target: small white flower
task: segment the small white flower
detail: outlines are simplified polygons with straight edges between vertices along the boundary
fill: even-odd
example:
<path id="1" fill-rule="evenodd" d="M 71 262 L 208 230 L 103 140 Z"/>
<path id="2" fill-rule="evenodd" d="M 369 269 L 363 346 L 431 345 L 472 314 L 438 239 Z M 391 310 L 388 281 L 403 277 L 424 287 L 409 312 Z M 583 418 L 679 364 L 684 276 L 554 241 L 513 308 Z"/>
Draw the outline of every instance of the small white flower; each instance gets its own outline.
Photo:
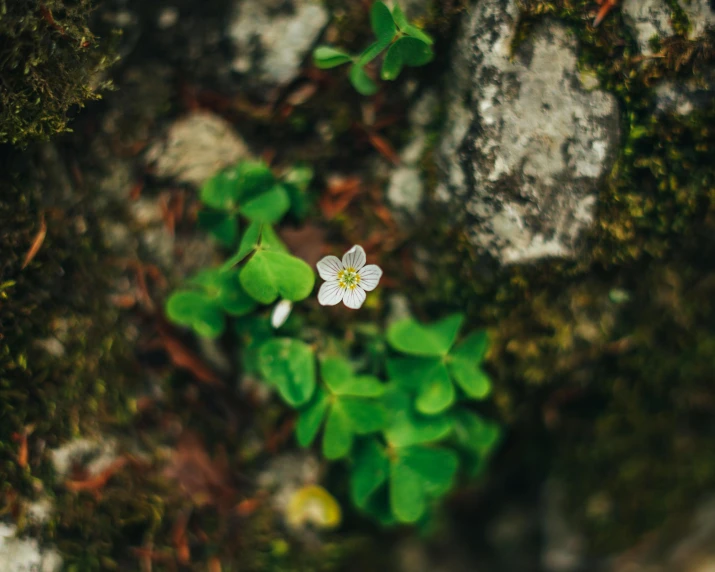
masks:
<path id="1" fill-rule="evenodd" d="M 366 299 L 366 291 L 371 291 L 375 289 L 382 275 L 382 270 L 376 265 L 366 265 L 366 255 L 364 250 L 360 245 L 355 245 L 343 256 L 342 261 L 335 256 L 326 256 L 318 262 L 317 267 L 320 277 L 327 281 L 319 289 L 318 300 L 321 305 L 328 306 L 336 305 L 342 300 L 348 308 L 355 309 L 360 308 Z"/>
<path id="2" fill-rule="evenodd" d="M 285 300 L 281 300 L 274 308 L 271 317 L 271 324 L 273 328 L 277 329 L 281 327 L 286 321 L 291 313 L 292 307 L 292 302 Z"/>

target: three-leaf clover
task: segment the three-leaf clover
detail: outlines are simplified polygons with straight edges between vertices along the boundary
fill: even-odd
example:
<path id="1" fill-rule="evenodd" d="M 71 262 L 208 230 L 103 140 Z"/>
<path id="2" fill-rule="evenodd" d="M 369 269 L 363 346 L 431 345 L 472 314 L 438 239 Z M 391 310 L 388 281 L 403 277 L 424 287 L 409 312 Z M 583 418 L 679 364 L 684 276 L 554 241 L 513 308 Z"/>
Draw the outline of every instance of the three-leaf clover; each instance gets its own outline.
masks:
<path id="1" fill-rule="evenodd" d="M 234 316 L 242 316 L 248 314 L 256 307 L 256 303 L 246 292 L 240 283 L 238 273 L 234 271 L 223 271 L 219 269 L 212 269 L 202 271 L 187 282 L 188 289 L 176 290 L 168 299 L 166 305 L 167 317 L 173 322 L 180 325 L 192 327 L 198 334 L 205 337 L 214 338 L 223 333 L 225 326 L 225 318 L 224 313 Z"/>
<path id="2" fill-rule="evenodd" d="M 328 459 L 336 459 L 344 457 L 350 452 L 356 435 L 364 435 L 378 431 L 384 427 L 387 419 L 387 413 L 382 403 L 375 399 L 383 394 L 384 386 L 376 377 L 366 375 L 355 376 L 349 363 L 341 358 L 329 357 L 321 360 L 320 369 L 323 386 L 319 387 L 309 405 L 301 412 L 296 428 L 297 439 L 301 446 L 306 447 L 312 443 L 325 421 L 322 445 L 323 454 Z"/>
<path id="3" fill-rule="evenodd" d="M 315 281 L 315 276 L 311 267 L 304 261 L 288 253 L 287 249 L 269 225 L 253 222 L 244 234 L 236 254 L 223 265 L 225 269 L 239 263 L 252 253 L 251 257 L 240 271 L 240 283 L 248 294 L 257 301 L 264 304 L 271 304 L 279 297 L 292 302 L 299 301 L 307 297 L 312 291 Z"/>
<path id="4" fill-rule="evenodd" d="M 386 406 L 391 414 L 391 421 L 384 433 L 386 444 L 374 439 L 362 443 L 356 452 L 351 479 L 351 495 L 357 507 L 368 510 L 380 507 L 374 503 L 382 486 L 387 486 L 390 511 L 396 522 L 415 523 L 425 514 L 429 502 L 447 493 L 452 486 L 459 462 L 458 455 L 453 451 L 434 445 L 452 432 L 454 420 L 446 416 L 427 417 L 412 409 L 409 396 L 397 388 L 385 394 Z"/>
<path id="5" fill-rule="evenodd" d="M 199 214 L 199 224 L 225 246 L 233 246 L 238 238 L 238 215 L 259 223 L 274 223 L 281 219 L 290 208 L 291 202 L 289 185 L 276 179 L 269 167 L 264 162 L 254 161 L 240 162 L 236 167 L 218 173 L 206 181 L 200 191 L 200 197 L 205 206 Z"/>
<path id="6" fill-rule="evenodd" d="M 464 316 L 456 314 L 426 326 L 411 319 L 403 320 L 392 325 L 387 332 L 388 343 L 396 350 L 410 356 L 390 359 L 387 366 L 390 378 L 417 395 L 415 403 L 418 410 L 425 414 L 437 414 L 449 408 L 456 399 L 455 383 L 470 399 L 483 399 L 490 393 L 491 385 L 488 375 L 479 367 L 488 347 L 488 339 L 485 331 L 473 332 L 453 348 Z"/>
<path id="7" fill-rule="evenodd" d="M 322 69 L 330 69 L 346 63 L 351 63 L 349 78 L 356 91 L 363 95 L 374 95 L 378 90 L 378 86 L 365 70 L 365 66 L 387 49 L 386 55 L 383 61 L 381 76 L 384 80 L 395 80 L 404 66 L 418 67 L 429 63 L 433 57 L 432 45 L 433 41 L 428 35 L 408 21 L 400 6 L 396 4 L 391 12 L 384 2 L 378 0 L 372 4 L 370 15 L 371 26 L 377 40 L 356 57 L 331 46 L 320 46 L 315 49 L 313 56 L 315 65 Z"/>

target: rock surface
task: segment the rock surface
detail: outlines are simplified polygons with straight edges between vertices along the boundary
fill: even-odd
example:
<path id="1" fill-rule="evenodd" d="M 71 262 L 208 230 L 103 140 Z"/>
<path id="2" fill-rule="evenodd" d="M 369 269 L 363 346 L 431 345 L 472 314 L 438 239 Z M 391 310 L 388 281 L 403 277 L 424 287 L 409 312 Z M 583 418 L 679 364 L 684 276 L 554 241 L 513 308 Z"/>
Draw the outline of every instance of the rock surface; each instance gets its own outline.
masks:
<path id="1" fill-rule="evenodd" d="M 390 176 L 387 191 L 387 197 L 390 204 L 399 218 L 412 220 L 417 217 L 424 198 L 424 185 L 420 166 L 420 162 L 427 148 L 427 136 L 428 128 L 434 123 L 438 106 L 438 102 L 436 94 L 430 91 L 421 96 L 409 112 L 409 120 L 411 127 L 411 133 L 410 142 L 400 152 L 400 165 L 395 168 Z"/>
<path id="2" fill-rule="evenodd" d="M 232 66 L 233 71 L 242 74 L 250 74 L 251 80 L 270 86 L 282 85 L 289 82 L 297 76 L 303 60 L 316 42 L 328 22 L 328 12 L 320 0 L 245 0 L 237 3 L 227 29 L 228 35 L 236 51 Z"/>
<path id="3" fill-rule="evenodd" d="M 62 566 L 62 560 L 58 553 L 53 550 L 41 550 L 38 540 L 29 538 L 16 538 L 16 527 L 0 522 L 0 560 L 3 572 L 52 572 L 59 571 Z"/>
<path id="4" fill-rule="evenodd" d="M 665 0 L 624 0 L 622 8 L 626 21 L 634 29 L 642 54 L 653 55 L 650 43 L 653 37 L 666 38 L 674 34 L 672 23 L 672 9 Z M 715 11 L 712 3 L 708 0 L 686 0 L 679 3 L 690 21 L 689 39 L 699 38 L 710 27 L 715 27 Z"/>
<path id="5" fill-rule="evenodd" d="M 249 157 L 249 151 L 245 143 L 235 132 L 230 124 L 220 117 L 210 112 L 196 111 L 174 122 L 169 128 L 164 139 L 151 147 L 146 155 L 146 160 L 153 168 L 155 174 L 161 177 L 173 178 L 180 182 L 198 186 L 220 169 L 236 164 L 240 159 Z"/>
<path id="6" fill-rule="evenodd" d="M 624 0 L 622 8 L 626 21 L 635 31 L 641 53 L 651 55 L 653 51 L 650 44 L 654 37 L 664 38 L 672 35 L 674 31 L 671 22 L 672 11 L 664 0 Z"/>
<path id="7" fill-rule="evenodd" d="M 540 23 L 511 59 L 511 43 L 519 8 L 515 0 L 485 0 L 474 5 L 456 48 L 456 54 L 448 84 L 454 86 L 448 102 L 448 116 L 439 151 L 444 178 L 438 189 L 437 198 L 448 203 L 465 224 L 470 242 L 506 264 L 527 262 L 544 258 L 575 256 L 577 238 L 592 222 L 599 180 L 606 174 L 618 142 L 618 107 L 614 96 L 598 90 L 588 91 L 580 82 L 577 66 L 576 43 L 564 26 L 548 21 Z"/>

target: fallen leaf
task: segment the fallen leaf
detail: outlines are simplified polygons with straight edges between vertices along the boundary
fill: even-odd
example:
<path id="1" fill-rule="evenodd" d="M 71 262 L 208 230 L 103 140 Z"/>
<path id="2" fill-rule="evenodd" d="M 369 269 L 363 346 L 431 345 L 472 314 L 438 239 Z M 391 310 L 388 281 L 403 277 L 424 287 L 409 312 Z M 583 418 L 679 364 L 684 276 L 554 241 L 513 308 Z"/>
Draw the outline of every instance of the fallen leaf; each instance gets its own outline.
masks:
<path id="1" fill-rule="evenodd" d="M 207 366 L 202 361 L 202 360 L 179 340 L 171 334 L 170 329 L 167 325 L 160 323 L 157 327 L 162 344 L 170 359 L 175 366 L 189 371 L 201 382 L 211 385 L 222 385 L 221 379 Z"/>
<path id="2" fill-rule="evenodd" d="M 34 259 L 41 247 L 45 239 L 47 230 L 44 214 L 41 214 L 40 221 L 40 228 L 34 238 L 30 248 L 27 253 L 20 269 L 26 268 L 29 263 Z"/>
<path id="3" fill-rule="evenodd" d="M 220 508 L 231 505 L 230 499 L 235 493 L 229 485 L 228 470 L 209 456 L 201 440 L 194 434 L 188 431 L 183 433 L 169 463 L 163 472 L 165 476 L 176 481 L 185 494 L 189 496 L 196 505 L 201 506 L 211 504 Z"/>
<path id="4" fill-rule="evenodd" d="M 86 491 L 95 491 L 103 488 L 112 476 L 126 465 L 129 460 L 125 457 L 121 457 L 113 462 L 104 470 L 96 476 L 92 476 L 82 480 L 67 480 L 64 484 L 67 489 L 73 492 Z"/>

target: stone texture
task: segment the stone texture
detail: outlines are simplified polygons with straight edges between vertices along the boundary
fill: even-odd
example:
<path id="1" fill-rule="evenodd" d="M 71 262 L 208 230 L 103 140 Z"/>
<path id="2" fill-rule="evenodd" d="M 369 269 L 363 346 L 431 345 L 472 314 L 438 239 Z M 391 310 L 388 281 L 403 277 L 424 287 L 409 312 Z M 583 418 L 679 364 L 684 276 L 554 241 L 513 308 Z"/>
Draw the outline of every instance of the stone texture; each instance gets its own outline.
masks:
<path id="1" fill-rule="evenodd" d="M 30 538 L 16 538 L 16 527 L 0 522 L 0 560 L 3 572 L 55 572 L 60 570 L 62 566 L 62 559 L 56 551 L 41 549 L 37 540 Z"/>
<path id="2" fill-rule="evenodd" d="M 527 262 L 549 257 L 571 257 L 577 254 L 576 243 L 580 233 L 592 223 L 599 181 L 607 173 L 618 143 L 618 109 L 615 97 L 600 90 L 588 90 L 581 84 L 577 67 L 576 42 L 562 25 L 547 20 L 537 26 L 511 59 L 510 48 L 519 8 L 517 1 L 487 0 L 474 5 L 456 47 L 451 75 L 446 82 L 453 87 L 447 106 L 448 116 L 439 151 L 444 176 L 436 196 L 450 205 L 458 220 L 465 223 L 468 236 L 473 244 L 506 264 Z"/>
<path id="3" fill-rule="evenodd" d="M 671 10 L 664 0 L 624 0 L 622 8 L 626 21 L 635 31 L 641 53 L 651 55 L 653 51 L 650 46 L 651 39 L 655 36 L 663 38 L 670 36 L 674 33 L 671 22 Z"/>
<path id="4" fill-rule="evenodd" d="M 665 81 L 656 87 L 656 107 L 658 111 L 686 115 L 711 103 L 715 97 L 715 70 L 700 70 L 699 76 L 682 79 Z M 658 35 L 661 39 L 672 36 L 674 32 L 671 21 L 672 11 L 666 0 L 625 0 L 622 7 L 626 22 L 634 29 L 642 54 L 653 55 L 650 43 L 652 38 Z M 680 4 L 690 20 L 689 39 L 696 39 L 702 36 L 708 28 L 715 28 L 715 11 L 710 0 L 682 0 Z"/>
<path id="5" fill-rule="evenodd" d="M 329 19 L 327 11 L 320 0 L 245 0 L 237 3 L 232 18 L 228 24 L 227 34 L 234 46 L 236 54 L 231 67 L 235 73 L 251 75 L 251 80 L 269 86 L 286 84 L 296 77 L 303 61 L 318 39 Z"/>
<path id="6" fill-rule="evenodd" d="M 146 154 L 147 163 L 152 167 L 155 174 L 160 177 L 173 178 L 180 182 L 198 186 L 220 169 L 236 164 L 240 160 L 249 156 L 248 148 L 229 123 L 215 114 L 204 111 L 196 111 L 174 122 L 168 129 L 165 138 L 152 146 Z"/>
<path id="7" fill-rule="evenodd" d="M 673 11 L 665 0 L 624 0 L 622 8 L 626 21 L 634 30 L 642 53 L 648 55 L 654 54 L 649 43 L 654 36 L 665 38 L 673 35 L 674 31 L 671 20 Z M 688 17 L 690 24 L 689 39 L 697 39 L 709 28 L 715 27 L 715 12 L 711 0 L 681 0 L 680 5 Z"/>
<path id="8" fill-rule="evenodd" d="M 399 152 L 401 163 L 390 174 L 387 190 L 387 198 L 395 213 L 403 222 L 417 218 L 424 198 L 424 185 L 420 166 L 420 162 L 427 148 L 427 133 L 430 126 L 435 120 L 438 103 L 436 94 L 431 91 L 421 96 L 409 112 L 409 119 L 411 130 L 410 142 Z"/>
<path id="9" fill-rule="evenodd" d="M 691 25 L 690 38 L 696 38 L 700 36 L 709 28 L 715 28 L 715 6 L 711 0 L 681 0 L 680 4 L 688 16 Z"/>

